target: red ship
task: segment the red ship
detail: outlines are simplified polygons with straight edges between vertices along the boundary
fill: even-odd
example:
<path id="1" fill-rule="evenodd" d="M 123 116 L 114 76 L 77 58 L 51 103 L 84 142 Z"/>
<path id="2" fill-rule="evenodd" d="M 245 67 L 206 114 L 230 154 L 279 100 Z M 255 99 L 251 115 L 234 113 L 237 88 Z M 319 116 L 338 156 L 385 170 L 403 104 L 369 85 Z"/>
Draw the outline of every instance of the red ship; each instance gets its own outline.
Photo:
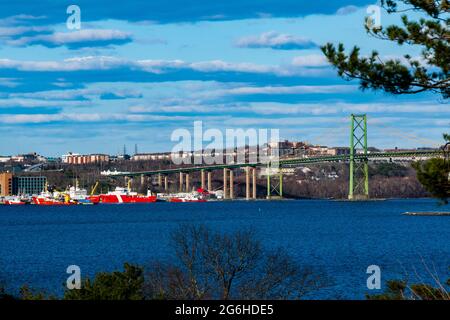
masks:
<path id="1" fill-rule="evenodd" d="M 205 190 L 201 188 L 198 188 L 196 192 L 188 193 L 180 193 L 174 196 L 170 197 L 169 197 L 168 201 L 171 202 L 207 202 L 207 198 L 209 197 L 209 193 Z"/>
<path id="2" fill-rule="evenodd" d="M 42 195 L 38 196 L 33 196 L 32 199 L 32 203 L 36 205 L 74 205 L 75 203 L 63 200 L 60 200 L 46 196 Z"/>
<path id="3" fill-rule="evenodd" d="M 27 204 L 19 197 L 9 197 L 4 200 L 3 204 L 8 205 L 22 205 Z"/>
<path id="4" fill-rule="evenodd" d="M 88 198 L 91 202 L 96 203 L 114 204 L 127 203 L 152 203 L 157 201 L 157 196 L 147 195 L 148 196 L 139 195 L 135 192 L 130 192 L 128 188 L 116 187 L 115 191 L 109 192 L 107 194 L 93 195 Z"/>

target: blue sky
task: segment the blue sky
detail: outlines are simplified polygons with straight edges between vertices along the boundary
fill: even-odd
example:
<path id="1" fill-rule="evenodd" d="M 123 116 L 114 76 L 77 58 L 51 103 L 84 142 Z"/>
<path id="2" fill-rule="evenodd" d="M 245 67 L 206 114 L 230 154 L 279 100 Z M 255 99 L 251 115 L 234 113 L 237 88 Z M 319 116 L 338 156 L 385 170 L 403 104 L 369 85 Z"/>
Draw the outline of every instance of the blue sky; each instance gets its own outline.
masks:
<path id="1" fill-rule="evenodd" d="M 367 6 L 376 2 L 359 0 L 327 0 L 305 1 L 295 0 L 185 1 L 177 0 L 157 1 L 129 0 L 125 2 L 95 1 L 2 1 L 0 5 L 0 154 L 14 154 L 35 151 L 43 154 L 57 156 L 70 151 L 82 153 L 119 153 L 125 143 L 131 151 L 137 143 L 141 152 L 169 151 L 174 143 L 170 141 L 171 132 L 178 128 L 192 128 L 194 120 L 202 120 L 205 128 L 279 128 L 281 138 L 300 140 L 335 146 L 348 144 L 348 116 L 353 112 L 366 112 L 369 117 L 369 144 L 380 148 L 431 146 L 440 143 L 442 132 L 449 131 L 450 109 L 437 95 L 424 94 L 407 97 L 360 91 L 357 82 L 346 82 L 339 78 L 322 56 L 319 46 L 327 42 L 343 42 L 348 47 L 358 44 L 365 55 L 375 48 L 384 57 L 400 57 L 406 52 L 419 57 L 420 52 L 368 37 L 363 27 Z M 66 9 L 72 3 L 81 7 L 81 30 L 68 30 Z M 383 13 L 381 23 L 388 24 L 398 22 L 398 17 Z"/>

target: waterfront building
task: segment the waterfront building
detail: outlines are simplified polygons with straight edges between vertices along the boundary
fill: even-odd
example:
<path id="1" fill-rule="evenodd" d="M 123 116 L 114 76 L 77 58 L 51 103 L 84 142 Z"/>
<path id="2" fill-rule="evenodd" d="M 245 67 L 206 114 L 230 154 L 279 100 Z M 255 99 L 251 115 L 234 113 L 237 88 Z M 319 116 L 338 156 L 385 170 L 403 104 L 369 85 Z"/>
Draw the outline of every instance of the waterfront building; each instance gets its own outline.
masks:
<path id="1" fill-rule="evenodd" d="M 24 194 L 29 195 L 35 195 L 39 194 L 45 190 L 47 185 L 47 178 L 43 176 L 14 176 L 12 179 L 12 194 L 16 195 L 20 195 Z"/>
<path id="2" fill-rule="evenodd" d="M 13 182 L 13 177 L 12 173 L 7 172 L 5 173 L 0 173 L 0 196 L 9 196 L 12 194 Z"/>

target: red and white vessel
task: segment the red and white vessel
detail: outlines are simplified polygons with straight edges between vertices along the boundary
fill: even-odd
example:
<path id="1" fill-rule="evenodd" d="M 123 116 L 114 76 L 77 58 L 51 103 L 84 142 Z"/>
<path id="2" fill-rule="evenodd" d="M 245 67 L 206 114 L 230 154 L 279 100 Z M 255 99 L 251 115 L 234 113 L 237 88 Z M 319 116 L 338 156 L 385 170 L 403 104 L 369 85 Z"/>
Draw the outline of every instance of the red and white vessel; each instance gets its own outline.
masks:
<path id="1" fill-rule="evenodd" d="M 70 201 L 70 198 L 61 194 L 55 192 L 54 194 L 53 194 L 49 192 L 42 192 L 40 195 L 32 197 L 32 203 L 36 205 L 74 205 L 75 203 Z"/>
<path id="2" fill-rule="evenodd" d="M 8 205 L 25 205 L 26 203 L 19 197 L 6 197 L 3 202 L 3 204 Z"/>
<path id="3" fill-rule="evenodd" d="M 149 191 L 146 196 L 142 195 L 138 195 L 136 192 L 132 192 L 127 188 L 118 187 L 113 191 L 109 192 L 106 194 L 94 195 L 87 198 L 94 203 L 112 204 L 133 203 L 152 203 L 157 201 L 157 197 L 152 195 Z"/>
<path id="4" fill-rule="evenodd" d="M 200 188 L 196 190 L 198 191 L 194 191 L 190 193 L 179 193 L 172 195 L 166 195 L 165 197 L 167 202 L 207 202 L 209 197 L 209 193 L 205 190 Z"/>

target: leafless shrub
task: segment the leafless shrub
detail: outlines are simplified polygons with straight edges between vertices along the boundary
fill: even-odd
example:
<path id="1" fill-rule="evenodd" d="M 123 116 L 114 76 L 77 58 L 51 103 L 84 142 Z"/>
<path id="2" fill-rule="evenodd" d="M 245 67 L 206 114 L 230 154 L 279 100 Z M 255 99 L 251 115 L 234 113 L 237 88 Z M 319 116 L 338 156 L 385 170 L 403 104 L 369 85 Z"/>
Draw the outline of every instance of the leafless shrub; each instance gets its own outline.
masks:
<path id="1" fill-rule="evenodd" d="M 318 271 L 311 267 L 302 267 L 288 254 L 281 249 L 272 252 L 264 250 L 252 231 L 240 231 L 230 234 L 224 234 L 212 231 L 204 226 L 183 226 L 173 234 L 173 246 L 175 250 L 175 264 L 157 262 L 152 264 L 146 276 L 145 292 L 148 299 L 190 299 L 194 300 L 215 299 L 299 299 L 311 292 L 331 284 L 330 279 L 322 272 Z"/>

